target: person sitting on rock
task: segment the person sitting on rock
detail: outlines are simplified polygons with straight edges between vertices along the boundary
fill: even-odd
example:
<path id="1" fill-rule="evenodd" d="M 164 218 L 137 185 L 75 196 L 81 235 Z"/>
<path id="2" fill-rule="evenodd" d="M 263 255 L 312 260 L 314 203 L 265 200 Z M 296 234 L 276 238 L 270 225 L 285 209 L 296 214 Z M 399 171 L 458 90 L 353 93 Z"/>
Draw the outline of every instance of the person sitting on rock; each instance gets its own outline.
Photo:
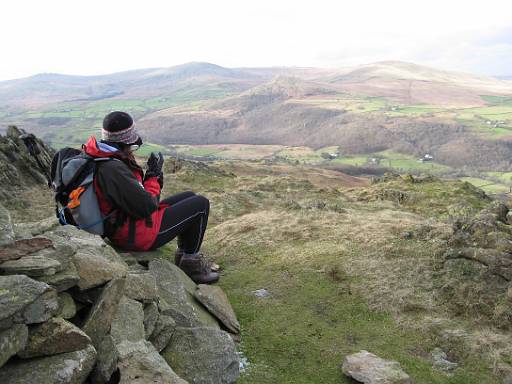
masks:
<path id="1" fill-rule="evenodd" d="M 143 169 L 137 163 L 133 154 L 142 144 L 142 140 L 136 131 L 132 117 L 128 113 L 116 111 L 108 114 L 103 121 L 102 140 L 98 141 L 93 135 L 83 147 L 84 152 L 95 158 L 111 157 L 119 161 L 108 161 L 98 162 L 94 181 L 94 185 L 101 213 L 109 218 L 105 222 L 105 235 L 113 245 L 123 250 L 142 251 L 157 249 L 177 237 L 178 246 L 175 256 L 175 262 L 194 282 L 210 284 L 219 280 L 219 274 L 211 263 L 199 252 L 207 226 L 209 211 L 209 199 L 191 192 L 183 192 L 159 201 L 161 190 L 163 186 L 163 174 L 162 170 L 164 159 L 161 153 L 151 153 L 147 162 L 147 170 L 144 175 Z"/>

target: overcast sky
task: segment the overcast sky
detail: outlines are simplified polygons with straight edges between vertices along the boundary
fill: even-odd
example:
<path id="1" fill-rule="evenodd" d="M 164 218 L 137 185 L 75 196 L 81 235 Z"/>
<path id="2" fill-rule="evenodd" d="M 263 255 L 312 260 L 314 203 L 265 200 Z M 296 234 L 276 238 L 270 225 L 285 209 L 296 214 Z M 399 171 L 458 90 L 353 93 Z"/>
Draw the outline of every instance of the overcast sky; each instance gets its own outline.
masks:
<path id="1" fill-rule="evenodd" d="M 330 0 L 191 0 L 171 1 L 92 0 L 84 1 L 60 0 L 7 0 L 0 2 L 0 81 L 45 72 L 88 75 L 108 73 L 130 69 L 171 66 L 191 61 L 206 61 L 229 67 L 248 66 L 304 66 L 337 67 L 384 60 L 404 60 L 441 68 L 491 75 L 512 75 L 512 0 L 454 0 Z"/>

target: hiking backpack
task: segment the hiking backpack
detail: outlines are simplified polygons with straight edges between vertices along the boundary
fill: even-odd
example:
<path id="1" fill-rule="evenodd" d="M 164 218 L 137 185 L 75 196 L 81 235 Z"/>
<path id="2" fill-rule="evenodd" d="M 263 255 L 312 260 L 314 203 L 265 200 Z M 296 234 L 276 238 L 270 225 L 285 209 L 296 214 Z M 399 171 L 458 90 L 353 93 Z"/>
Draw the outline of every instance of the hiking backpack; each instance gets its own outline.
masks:
<path id="1" fill-rule="evenodd" d="M 104 221 L 114 213 L 112 212 L 105 216 L 101 213 L 94 185 L 94 178 L 97 167 L 100 162 L 117 160 L 112 158 L 95 158 L 79 150 L 72 148 L 63 148 L 56 153 L 52 160 L 50 177 L 56 204 L 56 215 L 61 225 L 73 225 L 90 233 L 102 236 L 105 234 Z"/>

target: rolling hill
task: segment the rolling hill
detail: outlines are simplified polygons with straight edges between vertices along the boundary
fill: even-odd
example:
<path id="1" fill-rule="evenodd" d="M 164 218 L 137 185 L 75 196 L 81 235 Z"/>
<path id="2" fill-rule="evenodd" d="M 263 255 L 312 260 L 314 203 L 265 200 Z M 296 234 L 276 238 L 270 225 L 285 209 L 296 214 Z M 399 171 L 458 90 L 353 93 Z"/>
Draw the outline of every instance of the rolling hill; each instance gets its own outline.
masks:
<path id="1" fill-rule="evenodd" d="M 40 135 L 57 146 L 80 142 L 99 128 L 103 116 L 111 110 L 122 109 L 136 116 L 139 128 L 148 141 L 163 145 L 178 144 L 272 144 L 318 148 L 336 144 L 342 154 L 370 154 L 388 150 L 413 156 L 432 153 L 437 161 L 449 166 L 474 168 L 490 171 L 511 171 L 512 164 L 508 158 L 512 148 L 512 81 L 439 70 L 405 62 L 381 62 L 352 68 L 330 69 L 306 68 L 227 68 L 207 63 L 191 63 L 169 68 L 145 69 L 93 77 L 46 74 L 0 83 L 0 127 L 17 124 Z"/>

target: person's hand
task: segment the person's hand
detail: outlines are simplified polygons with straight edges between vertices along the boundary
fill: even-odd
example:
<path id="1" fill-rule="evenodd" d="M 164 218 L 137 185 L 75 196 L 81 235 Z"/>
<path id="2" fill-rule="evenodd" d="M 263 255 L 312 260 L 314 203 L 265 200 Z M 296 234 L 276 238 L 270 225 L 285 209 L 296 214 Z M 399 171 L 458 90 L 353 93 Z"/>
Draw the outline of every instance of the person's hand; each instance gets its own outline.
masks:
<path id="1" fill-rule="evenodd" d="M 164 158 L 161 152 L 156 153 L 152 152 L 147 162 L 147 170 L 145 175 L 145 179 L 152 177 L 157 177 L 161 188 L 163 187 L 163 174 L 162 169 L 164 161 Z"/>
<path id="2" fill-rule="evenodd" d="M 164 158 L 161 152 L 155 153 L 157 152 L 152 152 L 149 157 L 148 161 L 147 162 L 147 166 L 148 170 L 147 170 L 146 174 L 150 174 L 153 176 L 157 176 L 161 174 L 164 161 Z"/>

